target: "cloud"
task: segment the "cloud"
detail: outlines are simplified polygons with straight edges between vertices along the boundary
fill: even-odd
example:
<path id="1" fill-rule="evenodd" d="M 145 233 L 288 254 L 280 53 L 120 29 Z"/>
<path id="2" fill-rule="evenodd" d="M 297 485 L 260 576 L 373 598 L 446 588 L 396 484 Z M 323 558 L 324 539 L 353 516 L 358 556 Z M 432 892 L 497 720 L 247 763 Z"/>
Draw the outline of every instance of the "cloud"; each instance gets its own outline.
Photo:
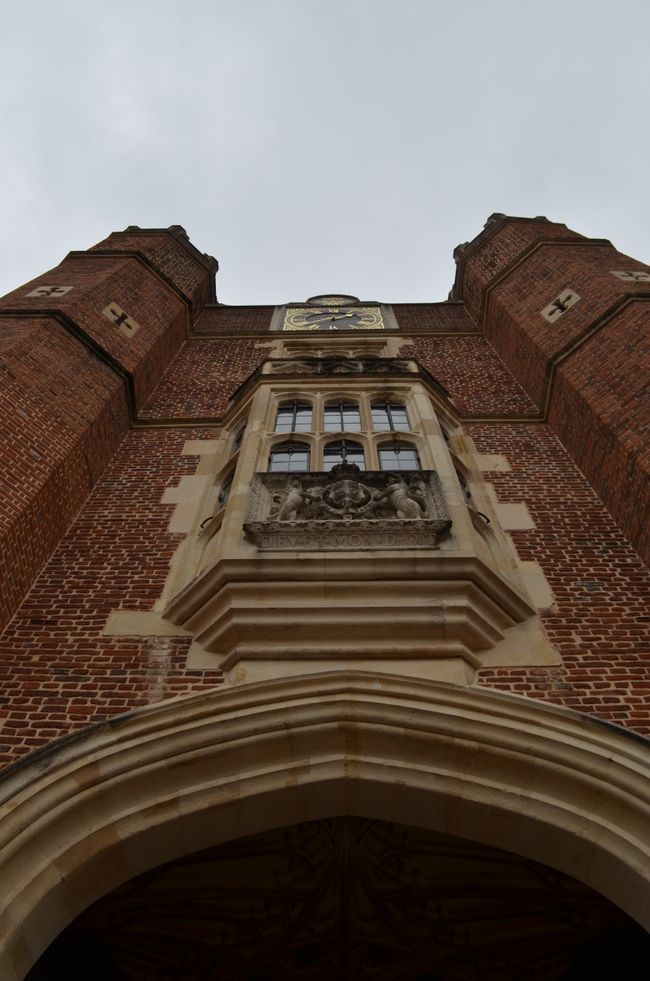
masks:
<path id="1" fill-rule="evenodd" d="M 0 162 L 0 288 L 4 292 L 50 267 L 72 248 L 84 248 L 125 225 L 184 225 L 197 246 L 220 257 L 219 296 L 225 302 L 281 302 L 334 288 L 393 301 L 444 299 L 453 277 L 452 247 L 476 234 L 491 211 L 550 216 L 588 235 L 611 237 L 622 250 L 650 259 L 645 168 L 648 150 L 646 29 L 650 26 L 650 7 L 633 0 L 618 5 L 613 35 L 611 8 L 600 2 L 547 0 L 544 5 L 499 0 L 451 5 L 422 0 L 243 0 L 239 2 L 61 1 L 55 5 L 33 2 L 5 11 L 0 53 L 0 110 L 4 134 Z"/>

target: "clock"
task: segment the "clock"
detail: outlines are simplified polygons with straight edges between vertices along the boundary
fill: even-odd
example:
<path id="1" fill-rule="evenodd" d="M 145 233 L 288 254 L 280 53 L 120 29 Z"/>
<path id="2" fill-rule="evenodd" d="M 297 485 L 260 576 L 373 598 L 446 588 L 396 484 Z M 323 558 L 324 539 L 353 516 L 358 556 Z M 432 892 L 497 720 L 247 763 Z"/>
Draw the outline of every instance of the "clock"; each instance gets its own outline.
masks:
<path id="1" fill-rule="evenodd" d="M 333 295 L 329 294 L 310 298 L 304 307 L 287 307 L 282 327 L 283 331 L 331 331 L 354 330 L 379 330 L 385 327 L 382 305 L 364 306 L 355 297 L 344 295 Z"/>

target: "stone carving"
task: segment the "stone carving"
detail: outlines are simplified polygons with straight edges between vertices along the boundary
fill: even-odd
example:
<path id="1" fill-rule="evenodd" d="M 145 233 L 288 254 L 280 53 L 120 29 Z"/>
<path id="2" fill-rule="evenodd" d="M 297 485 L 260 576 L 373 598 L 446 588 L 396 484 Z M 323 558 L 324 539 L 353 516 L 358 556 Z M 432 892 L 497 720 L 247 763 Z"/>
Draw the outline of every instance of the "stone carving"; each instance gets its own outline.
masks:
<path id="1" fill-rule="evenodd" d="M 400 375 L 413 372 L 412 362 L 404 359 L 374 358 L 351 358 L 340 356 L 318 358 L 312 357 L 289 359 L 274 359 L 269 362 L 271 374 L 308 374 L 330 376 L 342 374 Z"/>
<path id="2" fill-rule="evenodd" d="M 388 485 L 386 489 L 378 494 L 376 500 L 386 499 L 388 505 L 398 518 L 409 519 L 422 518 L 422 510 L 420 502 L 411 494 L 409 489 L 401 478 L 390 473 L 387 478 Z"/>
<path id="3" fill-rule="evenodd" d="M 289 483 L 286 496 L 279 510 L 277 517 L 279 521 L 294 520 L 300 516 L 305 506 L 311 500 L 304 492 L 299 478 L 292 478 Z"/>
<path id="4" fill-rule="evenodd" d="M 254 479 L 245 529 L 246 534 L 262 549 L 423 548 L 435 548 L 451 527 L 436 472 L 418 471 L 406 473 L 362 471 L 355 465 L 344 461 L 328 473 L 312 472 L 301 474 L 259 473 Z"/>

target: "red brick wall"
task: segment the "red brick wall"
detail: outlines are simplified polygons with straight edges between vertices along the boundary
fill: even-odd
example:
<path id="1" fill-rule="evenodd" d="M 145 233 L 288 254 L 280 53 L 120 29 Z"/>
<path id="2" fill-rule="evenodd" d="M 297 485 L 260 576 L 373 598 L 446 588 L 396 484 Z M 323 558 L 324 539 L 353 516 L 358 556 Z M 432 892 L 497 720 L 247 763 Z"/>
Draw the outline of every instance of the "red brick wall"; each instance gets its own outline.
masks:
<path id="1" fill-rule="evenodd" d="M 130 228 L 123 232 L 113 233 L 104 240 L 93 247 L 93 250 L 112 251 L 136 251 L 145 255 L 154 268 L 186 296 L 192 305 L 194 314 L 197 314 L 204 304 L 214 302 L 214 276 L 217 266 L 215 260 L 210 257 L 202 257 L 183 234 L 175 233 L 171 230 L 155 230 Z"/>
<path id="2" fill-rule="evenodd" d="M 185 439 L 213 436 L 213 432 L 154 430 L 131 431 L 34 585 L 18 612 L 0 639 L 0 702 L 6 719 L 0 735 L 0 762 L 7 763 L 57 737 L 147 702 L 153 681 L 149 659 L 150 643 L 147 639 L 106 637 L 101 632 L 110 611 L 119 608 L 149 610 L 160 596 L 174 551 L 181 537 L 166 530 L 173 506 L 159 503 L 165 487 L 175 486 L 183 475 L 195 473 L 197 458 L 180 455 Z M 220 672 L 190 672 L 183 667 L 188 647 L 187 639 L 169 639 L 172 661 L 160 698 L 220 682 Z"/>
<path id="3" fill-rule="evenodd" d="M 223 415 L 229 406 L 229 396 L 268 356 L 268 349 L 257 346 L 258 342 L 251 339 L 236 339 L 222 338 L 218 340 L 193 340 L 185 344 L 162 378 L 152 397 L 140 414 L 141 419 L 187 418 Z"/>
<path id="4" fill-rule="evenodd" d="M 534 400 L 540 405 L 549 361 L 588 330 L 610 308 L 630 293 L 650 292 L 650 283 L 626 283 L 611 274 L 612 269 L 624 269 L 639 265 L 608 246 L 570 245 L 564 246 L 543 245 L 491 291 L 488 314 L 485 321 L 485 333 Z M 554 323 L 547 322 L 539 312 L 566 287 L 574 289 L 582 298 Z"/>
<path id="5" fill-rule="evenodd" d="M 194 326 L 193 333 L 198 336 L 209 336 L 215 334 L 236 334 L 240 335 L 264 333 L 269 331 L 272 316 L 275 308 L 271 306 L 240 306 L 236 307 L 220 306 L 212 306 L 204 309 Z"/>
<path id="6" fill-rule="evenodd" d="M 392 309 L 401 330 L 405 332 L 423 330 L 448 331 L 476 331 L 477 327 L 462 303 L 421 303 L 419 304 L 393 304 Z"/>
<path id="7" fill-rule="evenodd" d="M 33 578 L 58 541 L 128 429 L 128 412 L 124 382 L 53 321 L 0 318 L 0 563 L 0 627 L 6 623 L 31 584 Z"/>
<path id="8" fill-rule="evenodd" d="M 0 299 L 0 346 L 4 367 L 0 375 L 0 397 L 5 407 L 3 434 L 6 441 L 2 454 L 3 495 L 0 504 L 0 523 L 2 588 L 0 592 L 0 625 L 5 624 L 129 428 L 126 375 L 130 376 L 136 409 L 146 401 L 188 333 L 188 304 L 144 262 L 134 257 L 96 255 L 92 252 L 67 257 L 61 265 Z M 203 284 L 209 281 L 206 271 L 169 234 L 136 237 L 145 252 L 157 243 L 168 248 L 169 273 L 189 274 L 190 266 L 200 270 Z M 101 313 L 109 303 L 116 303 L 140 324 L 140 331 L 128 338 Z M 34 287 L 42 284 L 74 287 L 61 297 L 28 297 Z M 83 337 L 96 346 L 95 353 L 84 346 Z M 62 321 L 48 315 L 54 310 L 61 313 Z"/>
<path id="9" fill-rule="evenodd" d="M 647 328 L 650 317 L 650 283 L 622 281 L 611 271 L 649 268 L 617 252 L 612 246 L 578 238 L 574 243 L 543 243 L 491 288 L 482 327 L 510 371 L 541 410 L 547 408 L 549 421 L 572 456 L 592 482 L 646 562 L 650 562 L 650 516 L 647 508 L 650 461 L 650 424 L 646 383 L 650 362 L 650 339 Z M 494 258 L 496 242 L 505 255 L 513 257 L 527 236 L 531 240 L 548 226 L 541 222 L 506 222 L 481 246 L 480 237 L 469 247 L 476 250 L 465 262 L 465 283 L 468 290 L 483 290 L 499 270 Z M 566 288 L 574 289 L 581 299 L 552 324 L 545 321 L 540 311 Z"/>
<path id="10" fill-rule="evenodd" d="M 208 336 L 216 334 L 253 334 L 264 333 L 269 330 L 274 310 L 274 306 L 210 306 L 203 310 L 194 327 L 193 331 L 196 336 Z M 392 308 L 401 330 L 405 332 L 415 330 L 458 331 L 476 331 L 477 327 L 461 303 L 421 303 L 417 304 L 393 304 Z"/>
<path id="11" fill-rule="evenodd" d="M 57 268 L 48 272 L 8 295 L 0 301 L 0 312 L 4 309 L 32 311 L 57 309 L 66 315 L 133 377 L 138 404 L 144 403 L 159 380 L 160 375 L 183 342 L 188 332 L 187 306 L 172 290 L 136 258 L 96 256 L 91 253 L 68 258 Z M 140 325 L 140 330 L 131 337 L 126 336 L 101 312 L 109 303 L 116 303 Z M 72 290 L 59 298 L 26 296 L 35 287 L 42 284 L 72 286 Z"/>
<path id="12" fill-rule="evenodd" d="M 145 703 L 151 696 L 150 642 L 143 638 L 106 637 L 101 632 L 110 611 L 119 608 L 149 610 L 160 596 L 171 558 L 181 537 L 167 531 L 172 506 L 159 503 L 164 490 L 195 470 L 197 459 L 180 455 L 185 439 L 213 435 L 213 430 L 151 430 L 131 431 L 0 640 L 0 675 L 7 715 L 0 760 L 8 762 L 51 739 Z M 650 732 L 650 576 L 548 427 L 540 424 L 484 423 L 467 427 L 482 452 L 506 453 L 513 472 L 489 475 L 502 501 L 526 501 L 536 525 L 535 530 L 512 533 L 522 559 L 539 561 L 555 593 L 555 606 L 542 615 L 550 640 L 566 661 L 562 667 L 500 668 L 481 671 L 479 683 L 555 702 L 645 732 Z M 221 682 L 220 673 L 187 671 L 183 665 L 189 641 L 171 639 L 172 664 L 163 684 L 166 696 Z"/>
<path id="13" fill-rule="evenodd" d="M 483 336 L 467 336 L 457 337 L 443 336 L 421 336 L 413 338 L 413 345 L 404 345 L 401 352 L 413 357 L 447 390 L 456 408 L 462 413 L 473 415 L 491 414 L 521 416 L 536 415 L 536 406 L 515 380 L 488 341 Z"/>
<path id="14" fill-rule="evenodd" d="M 627 306 L 601 329 L 595 338 L 581 347 L 557 367 L 549 413 L 549 422 L 602 499 L 616 515 L 622 529 L 650 566 L 650 391 L 648 387 L 650 368 L 650 303 L 634 302 Z"/>
<path id="15" fill-rule="evenodd" d="M 185 670 L 186 639 L 168 640 L 172 660 L 160 690 L 149 639 L 105 637 L 101 632 L 112 609 L 150 610 L 160 596 L 179 537 L 167 531 L 172 505 L 161 504 L 162 492 L 195 470 L 196 459 L 180 455 L 186 439 L 215 436 L 213 427 L 128 429 L 124 380 L 49 317 L 24 317 L 0 317 L 0 395 L 10 435 L 3 448 L 5 492 L 0 503 L 3 575 L 12 584 L 3 597 L 5 619 L 33 580 L 32 588 L 0 638 L 0 701 L 8 720 L 0 736 L 0 761 L 9 762 L 61 735 L 158 698 L 221 682 L 220 673 Z M 507 454 L 513 471 L 489 475 L 502 501 L 526 502 L 537 526 L 529 531 L 512 533 L 521 557 L 539 562 L 555 592 L 555 605 L 542 616 L 551 642 L 565 658 L 561 667 L 483 669 L 479 683 L 554 702 L 650 733 L 650 575 L 549 427 L 540 423 L 494 422 L 467 424 L 481 452 Z M 200 338 L 185 342 L 186 304 L 138 259 L 91 254 L 71 257 L 60 268 L 35 281 L 76 286 L 56 304 L 135 376 L 142 419 L 219 417 L 228 408 L 228 396 L 269 353 L 253 336 L 268 331 L 273 307 L 206 307 L 194 327 Z M 449 330 L 447 335 L 415 337 L 411 352 L 449 392 L 461 414 L 532 418 L 541 389 L 534 355 L 549 360 L 629 287 L 609 275 L 609 268 L 635 268 L 606 246 L 540 248 L 495 290 L 486 336 L 452 334 L 476 329 L 458 304 L 399 305 L 396 309 L 403 330 Z M 632 303 L 557 367 L 549 420 L 602 495 L 614 503 L 629 534 L 643 534 L 641 499 L 648 468 L 639 439 L 648 423 L 637 369 L 644 354 L 645 304 Z M 486 255 L 467 258 L 466 283 L 477 309 L 479 290 L 538 234 L 574 235 L 543 222 L 507 222 L 495 236 L 484 236 Z M 168 236 L 156 259 L 199 306 L 205 300 L 205 276 L 186 263 L 187 250 Z M 548 331 L 539 315 L 547 288 L 571 286 L 585 298 Z M 143 326 L 130 342 L 100 315 L 102 307 L 114 300 Z M 4 300 L 4 309 L 49 309 L 55 301 L 24 298 L 32 283 Z M 557 257 L 570 257 L 576 282 L 568 281 Z M 147 245 L 144 233 L 134 233 L 139 252 Z M 124 249 L 128 234 L 106 240 Z M 152 256 L 161 236 L 152 232 Z"/>
<path id="16" fill-rule="evenodd" d="M 572 238 L 580 240 L 581 236 L 561 224 L 551 222 L 508 218 L 505 222 L 489 222 L 485 230 L 469 246 L 465 252 L 461 246 L 458 258 L 462 261 L 457 281 L 462 287 L 462 299 L 471 317 L 478 323 L 483 305 L 485 288 L 493 281 L 533 243 L 547 239 Z M 491 233 L 496 224 L 497 230 Z"/>
<path id="17" fill-rule="evenodd" d="M 473 424 L 466 428 L 482 453 L 505 453 L 513 471 L 488 474 L 500 501 L 525 502 L 535 523 L 535 529 L 511 533 L 521 558 L 540 563 L 553 591 L 556 603 L 541 615 L 550 641 L 563 657 L 564 665 L 556 667 L 483 669 L 479 674 L 480 684 L 550 701 L 650 735 L 650 571 L 645 567 L 548 426 L 501 424 Z"/>

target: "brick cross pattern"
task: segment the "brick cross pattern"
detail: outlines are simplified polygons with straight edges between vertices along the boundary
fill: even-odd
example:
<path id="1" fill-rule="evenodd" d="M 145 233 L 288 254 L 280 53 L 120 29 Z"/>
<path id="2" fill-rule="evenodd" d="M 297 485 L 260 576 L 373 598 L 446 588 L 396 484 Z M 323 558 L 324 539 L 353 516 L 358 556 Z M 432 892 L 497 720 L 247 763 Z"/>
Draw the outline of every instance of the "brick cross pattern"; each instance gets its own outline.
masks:
<path id="1" fill-rule="evenodd" d="M 116 303 L 112 303 L 103 309 L 103 314 L 119 329 L 121 333 L 130 338 L 140 329 L 140 325 L 134 320 Z"/>
<path id="2" fill-rule="evenodd" d="M 112 309 L 110 311 L 114 318 L 114 322 L 116 326 L 120 326 L 123 324 L 128 324 L 128 315 L 124 312 L 119 313 Z"/>
<path id="3" fill-rule="evenodd" d="M 642 270 L 637 270 L 615 271 L 612 270 L 612 274 L 624 281 L 643 282 L 650 282 L 650 272 Z"/>
<path id="4" fill-rule="evenodd" d="M 70 291 L 73 287 L 68 286 L 66 287 L 58 286 L 42 285 L 29 292 L 27 295 L 30 297 L 39 297 L 60 296 L 65 294 Z"/>
<path id="5" fill-rule="evenodd" d="M 569 289 L 565 289 L 549 304 L 541 311 L 542 317 L 549 322 L 554 322 L 572 307 L 580 298 L 575 292 Z"/>

